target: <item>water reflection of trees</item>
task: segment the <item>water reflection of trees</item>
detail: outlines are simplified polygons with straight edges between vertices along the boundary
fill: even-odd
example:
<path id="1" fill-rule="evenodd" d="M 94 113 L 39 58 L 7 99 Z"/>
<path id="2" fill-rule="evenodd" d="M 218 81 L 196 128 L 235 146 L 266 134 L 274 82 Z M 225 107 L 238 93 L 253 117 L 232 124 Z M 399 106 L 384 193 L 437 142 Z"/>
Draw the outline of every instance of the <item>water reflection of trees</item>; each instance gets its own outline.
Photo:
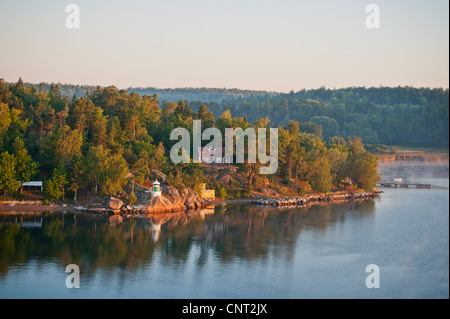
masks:
<path id="1" fill-rule="evenodd" d="M 17 220 L 17 216 L 0 216 L 0 277 L 6 276 L 9 269 L 32 259 L 40 262 L 57 260 L 63 266 L 73 263 L 80 265 L 86 279 L 94 275 L 97 269 L 112 271 L 117 268 L 134 271 L 151 263 L 157 254 L 165 265 L 184 264 L 190 257 L 193 247 L 198 250 L 197 265 L 201 266 L 206 263 L 209 257 L 213 257 L 225 263 L 236 258 L 251 259 L 264 259 L 271 253 L 275 255 L 284 254 L 288 258 L 292 257 L 298 236 L 304 231 L 324 232 L 329 225 L 344 222 L 348 218 L 362 218 L 372 216 L 375 204 L 373 200 L 332 205 L 316 206 L 308 208 L 289 208 L 281 209 L 247 206 L 230 206 L 226 209 L 217 207 L 212 215 L 213 210 L 171 214 L 151 214 L 137 218 L 128 219 L 115 216 L 108 217 L 85 214 L 72 214 L 42 213 L 42 227 L 25 228 Z M 33 218 L 23 215 L 21 219 Z"/>

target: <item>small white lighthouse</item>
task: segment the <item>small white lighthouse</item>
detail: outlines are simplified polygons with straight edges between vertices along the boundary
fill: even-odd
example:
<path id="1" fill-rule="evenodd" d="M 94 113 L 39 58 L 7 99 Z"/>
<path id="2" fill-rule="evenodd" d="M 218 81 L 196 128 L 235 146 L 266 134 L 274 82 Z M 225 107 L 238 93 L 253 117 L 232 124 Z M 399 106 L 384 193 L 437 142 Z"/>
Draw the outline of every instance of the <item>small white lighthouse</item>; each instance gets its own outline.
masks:
<path id="1" fill-rule="evenodd" d="M 161 196 L 161 191 L 160 184 L 156 179 L 153 183 L 153 197 Z"/>

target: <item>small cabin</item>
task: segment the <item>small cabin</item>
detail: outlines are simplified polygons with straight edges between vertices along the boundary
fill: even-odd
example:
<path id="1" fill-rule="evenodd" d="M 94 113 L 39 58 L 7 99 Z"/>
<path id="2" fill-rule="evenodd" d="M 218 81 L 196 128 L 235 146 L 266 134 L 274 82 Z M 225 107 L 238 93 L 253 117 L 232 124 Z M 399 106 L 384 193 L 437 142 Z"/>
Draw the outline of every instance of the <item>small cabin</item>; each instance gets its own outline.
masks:
<path id="1" fill-rule="evenodd" d="M 21 184 L 22 190 L 29 191 L 38 191 L 42 192 L 43 190 L 43 182 L 41 181 L 28 181 L 30 182 L 25 182 Z"/>

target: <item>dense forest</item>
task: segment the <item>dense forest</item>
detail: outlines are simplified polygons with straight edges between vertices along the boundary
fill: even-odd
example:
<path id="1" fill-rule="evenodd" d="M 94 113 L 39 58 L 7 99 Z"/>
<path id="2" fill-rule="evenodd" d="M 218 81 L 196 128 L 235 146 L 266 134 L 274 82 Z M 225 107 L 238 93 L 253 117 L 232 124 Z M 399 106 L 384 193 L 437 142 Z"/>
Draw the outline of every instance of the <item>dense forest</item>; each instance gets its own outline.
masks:
<path id="1" fill-rule="evenodd" d="M 161 102 L 158 94 L 142 95 L 112 86 L 105 88 L 97 87 L 80 97 L 63 95 L 59 84 L 51 84 L 48 91 L 41 85 L 25 85 L 20 78 L 17 83 L 8 84 L 0 79 L 0 192 L 4 194 L 17 194 L 21 183 L 30 180 L 43 180 L 46 194 L 55 199 L 74 197 L 81 191 L 113 195 L 121 192 L 130 177 L 139 184 L 152 177 L 155 171 L 160 171 L 167 175 L 167 183 L 180 189 L 186 186 L 195 189 L 202 181 L 214 188 L 219 197 L 227 197 L 227 191 L 233 188 L 259 190 L 266 180 L 271 183 L 279 181 L 302 194 L 307 190 L 326 193 L 333 189 L 343 188 L 350 179 L 357 188 L 371 190 L 375 185 L 377 174 L 377 159 L 365 147 L 358 135 L 371 127 L 366 121 L 363 127 L 348 124 L 344 120 L 352 114 L 360 121 L 366 116 L 384 116 L 390 112 L 402 113 L 384 105 L 373 96 L 365 89 L 303 91 L 286 95 L 247 97 L 237 108 L 235 102 L 222 102 L 219 116 L 213 103 L 186 102 L 185 100 Z M 279 150 L 277 174 L 259 176 L 258 164 L 244 163 L 238 165 L 238 172 L 243 178 L 243 185 L 225 185 L 209 177 L 203 165 L 191 163 L 174 165 L 169 159 L 169 151 L 176 142 L 169 139 L 171 131 L 178 127 L 185 127 L 192 133 L 193 119 L 202 120 L 202 128 L 217 127 L 225 137 L 225 128 L 278 128 Z M 404 100 L 404 109 L 412 108 L 437 110 L 426 116 L 426 132 L 437 131 L 438 139 L 443 139 L 440 125 L 447 128 L 447 144 L 448 135 L 448 91 L 413 90 L 410 94 L 403 89 L 394 89 L 391 98 L 394 104 Z M 334 121 L 325 114 L 332 116 L 339 125 L 332 131 L 326 120 Z M 377 110 L 373 115 L 362 108 L 363 102 Z M 339 101 L 352 101 L 335 110 L 327 101 L 337 106 Z M 319 101 L 315 95 L 329 96 L 326 101 Z M 409 114 L 410 126 L 414 125 L 415 114 Z M 413 94 L 425 106 L 416 105 Z M 447 112 L 446 120 L 437 112 Z M 352 134 L 342 137 L 343 129 Z M 396 96 L 403 92 L 409 97 Z M 288 117 L 290 110 L 296 114 Z M 382 104 L 373 104 L 370 99 Z"/>
<path id="2" fill-rule="evenodd" d="M 134 92 L 143 95 L 150 95 L 157 94 L 161 102 L 170 101 L 172 102 L 181 100 L 194 101 L 203 101 L 221 103 L 228 102 L 254 96 L 261 96 L 268 97 L 279 93 L 273 92 L 236 89 L 214 88 L 161 88 L 149 87 L 145 88 L 141 87 L 132 87 L 125 89 L 130 93 Z M 80 97 L 85 96 L 87 92 L 92 92 L 99 89 L 99 86 L 85 85 L 59 84 L 58 85 L 61 96 L 76 97 Z M 41 88 L 46 92 L 50 92 L 52 84 L 48 83 L 35 84 L 29 83 L 24 83 L 25 86 L 33 86 L 37 89 Z"/>
<path id="3" fill-rule="evenodd" d="M 448 148 L 449 138 L 449 90 L 402 87 L 392 88 L 384 88 L 351 88 L 335 90 L 319 89 L 275 96 L 266 99 L 250 98 L 240 105 L 235 114 L 240 117 L 245 114 L 250 121 L 261 116 L 270 115 L 270 119 L 279 125 L 284 125 L 291 120 L 310 122 L 321 126 L 324 139 L 334 136 L 360 136 L 365 144 L 375 144 L 399 145 Z"/>
<path id="4" fill-rule="evenodd" d="M 258 119 L 268 117 L 274 126 L 285 126 L 292 120 L 297 121 L 304 128 L 327 139 L 334 136 L 345 137 L 360 136 L 365 144 L 393 146 L 393 145 L 448 148 L 449 138 L 449 89 L 438 89 L 403 87 L 392 87 L 369 88 L 355 87 L 343 89 L 327 89 L 303 90 L 284 94 L 272 92 L 231 89 L 199 88 L 162 89 L 152 88 L 127 88 L 128 93 L 135 92 L 142 96 L 156 94 L 161 102 L 177 102 L 181 100 L 186 101 L 195 112 L 203 103 L 212 111 L 217 119 L 225 110 L 230 110 L 232 116 L 246 117 L 248 121 L 253 122 Z M 100 88 L 92 86 L 65 85 L 58 84 L 61 96 L 81 97 Z M 37 91 L 41 87 L 46 93 L 51 90 L 51 83 L 33 84 Z"/>

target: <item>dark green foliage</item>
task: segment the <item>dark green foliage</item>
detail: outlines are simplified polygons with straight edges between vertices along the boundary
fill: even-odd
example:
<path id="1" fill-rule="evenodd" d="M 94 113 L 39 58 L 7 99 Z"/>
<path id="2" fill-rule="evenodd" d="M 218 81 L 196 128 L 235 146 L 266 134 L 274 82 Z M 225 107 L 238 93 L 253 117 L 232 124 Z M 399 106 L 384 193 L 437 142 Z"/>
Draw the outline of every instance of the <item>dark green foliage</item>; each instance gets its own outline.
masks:
<path id="1" fill-rule="evenodd" d="M 377 175 L 376 158 L 367 151 L 363 143 L 371 145 L 369 150 L 380 153 L 394 153 L 398 150 L 389 145 L 433 146 L 448 147 L 449 132 L 448 109 L 448 90 L 417 88 L 352 88 L 335 90 L 319 89 L 279 94 L 271 92 L 217 89 L 151 89 L 119 90 L 115 87 L 94 87 L 54 84 L 29 85 L 20 80 L 16 83 L 9 84 L 0 79 L 0 153 L 5 164 L 1 168 L 0 188 L 5 192 L 15 191 L 19 188 L 18 180 L 25 181 L 32 177 L 46 182 L 46 191 L 53 199 L 62 198 L 65 185 L 76 195 L 79 189 L 88 189 L 100 194 L 114 194 L 122 191 L 130 172 L 134 181 L 140 184 L 152 176 L 152 169 L 168 174 L 167 182 L 181 190 L 188 187 L 198 191 L 199 184 L 204 182 L 213 183 L 198 164 L 188 163 L 173 165 L 168 156 L 171 147 L 176 141 L 170 141 L 170 132 L 177 127 L 185 127 L 192 135 L 192 120 L 202 119 L 202 129 L 215 126 L 224 134 L 225 128 L 248 128 L 279 127 L 279 170 L 274 176 L 263 176 L 273 183 L 277 178 L 296 191 L 297 185 L 310 185 L 314 191 L 326 193 L 350 177 L 360 188 L 371 189 L 375 183 Z M 259 179 L 259 164 L 244 163 L 238 166 L 238 180 L 232 180 L 230 185 L 212 184 L 218 197 L 246 197 Z M 307 190 L 302 186 L 297 192 L 303 193 Z M 362 139 L 348 138 L 359 135 Z"/>
<path id="2" fill-rule="evenodd" d="M 19 182 L 16 175 L 16 159 L 13 154 L 12 156 L 8 152 L 4 152 L 0 154 L 0 190 L 4 193 L 8 193 L 8 192 L 17 190 L 20 186 Z"/>
<path id="3" fill-rule="evenodd" d="M 308 121 L 321 126 L 324 139 L 335 135 L 346 138 L 350 136 L 360 136 L 364 143 L 373 144 L 400 145 L 448 148 L 449 134 L 449 94 L 448 89 L 439 89 L 400 87 L 393 88 L 385 87 L 378 88 L 352 88 L 333 90 L 323 88 L 314 90 L 303 90 L 296 93 L 273 95 L 265 98 L 259 97 L 247 98 L 232 115 L 241 117 L 245 114 L 250 122 L 268 115 L 274 125 L 285 125 L 292 120 L 300 122 Z M 305 127 L 301 131 L 308 131 Z"/>
<path id="4" fill-rule="evenodd" d="M 44 186 L 44 190 L 46 194 L 50 197 L 54 199 L 64 199 L 65 191 L 65 186 L 67 183 L 67 175 L 65 171 L 64 170 L 63 165 L 59 165 L 59 167 L 54 169 L 53 173 L 50 179 L 45 182 Z"/>
<path id="5" fill-rule="evenodd" d="M 137 200 L 137 198 L 134 192 L 132 192 L 128 195 L 127 202 L 129 205 L 133 205 L 136 204 Z"/>

